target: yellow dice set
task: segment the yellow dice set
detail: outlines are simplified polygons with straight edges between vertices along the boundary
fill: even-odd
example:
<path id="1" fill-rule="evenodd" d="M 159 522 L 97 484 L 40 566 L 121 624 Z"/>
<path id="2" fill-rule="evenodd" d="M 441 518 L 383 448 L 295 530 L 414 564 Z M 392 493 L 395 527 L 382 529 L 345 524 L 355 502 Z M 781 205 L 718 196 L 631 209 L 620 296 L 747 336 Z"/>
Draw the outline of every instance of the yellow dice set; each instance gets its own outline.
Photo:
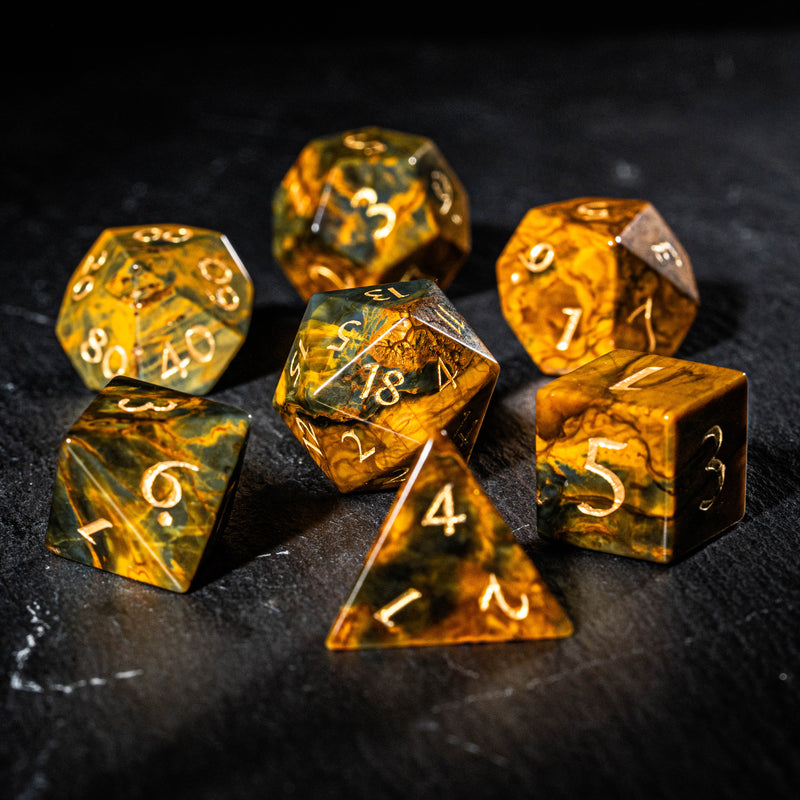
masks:
<path id="1" fill-rule="evenodd" d="M 333 650 L 556 638 L 572 635 L 571 620 L 468 467 L 501 367 L 445 292 L 471 251 L 469 200 L 462 184 L 433 141 L 425 137 L 370 126 L 316 139 L 303 148 L 273 195 L 272 255 L 306 306 L 271 402 L 306 454 L 342 493 L 389 490 L 397 497 L 325 642 Z M 554 376 L 538 390 L 535 403 L 537 528 L 541 536 L 587 549 L 665 564 L 684 557 L 741 519 L 745 507 L 748 389 L 744 372 L 674 358 L 696 315 L 700 300 L 689 255 L 652 204 L 636 199 L 581 197 L 529 209 L 496 259 L 496 284 L 505 322 L 543 375 Z M 172 591 L 187 592 L 230 511 L 250 430 L 249 413 L 202 396 L 211 392 L 248 336 L 253 303 L 253 280 L 224 234 L 184 223 L 110 228 L 102 232 L 68 279 L 55 333 L 84 384 L 98 394 L 62 440 L 47 536 L 47 549 L 72 560 Z"/>

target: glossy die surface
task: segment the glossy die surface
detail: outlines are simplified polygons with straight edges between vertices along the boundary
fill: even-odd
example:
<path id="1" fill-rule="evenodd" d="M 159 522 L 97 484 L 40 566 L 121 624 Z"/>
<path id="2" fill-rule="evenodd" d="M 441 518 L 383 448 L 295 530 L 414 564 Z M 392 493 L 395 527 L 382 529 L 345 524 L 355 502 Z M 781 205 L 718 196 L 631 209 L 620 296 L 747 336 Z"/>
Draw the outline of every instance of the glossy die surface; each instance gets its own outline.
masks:
<path id="1" fill-rule="evenodd" d="M 272 400 L 275 409 L 326 475 L 343 492 L 364 489 L 397 488 L 407 474 L 414 457 L 433 430 L 445 429 L 467 459 L 475 442 L 499 374 L 499 365 L 451 302 L 432 280 L 420 280 L 370 287 L 318 293 L 310 299 Z"/>
<path id="2" fill-rule="evenodd" d="M 364 562 L 363 569 L 327 636 L 326 647 L 337 650 L 561 638 L 572 634 L 572 623 L 495 507 L 472 474 L 460 454 L 446 436 L 434 435 L 422 448 L 410 474 L 400 490 Z"/>
<path id="3" fill-rule="evenodd" d="M 496 274 L 502 310 L 507 322 L 543 374 L 560 375 L 614 349 L 628 349 L 670 356 L 676 352 L 695 319 L 700 299 L 689 257 L 673 232 L 650 203 L 634 199 L 580 198 L 533 208 L 523 218 L 496 262 Z"/>
<path id="4" fill-rule="evenodd" d="M 211 541 L 224 525 L 234 494 L 250 428 L 250 415 L 231 406 L 118 376 L 109 382 L 70 429 L 60 449 L 52 505 L 46 537 L 46 548 L 65 558 L 172 591 L 186 592 Z"/>
<path id="5" fill-rule="evenodd" d="M 318 292 L 431 277 L 445 290 L 471 250 L 471 238 L 468 197 L 457 176 L 430 138 L 371 126 L 309 141 L 283 179 L 273 198 L 273 255 L 303 300 Z"/>
<path id="6" fill-rule="evenodd" d="M 194 394 L 205 394 L 216 384 L 245 339 L 250 324 L 253 293 L 251 278 L 225 236 L 218 232 L 178 225 L 109 228 L 102 232 L 71 277 L 62 302 L 56 328 L 57 337 L 87 387 L 97 391 L 118 374 Z"/>
<path id="7" fill-rule="evenodd" d="M 665 563 L 687 554 L 742 518 L 745 506 L 748 394 L 747 376 L 736 370 L 632 351 L 614 351 L 542 387 L 536 395 L 538 533 L 589 549 Z"/>

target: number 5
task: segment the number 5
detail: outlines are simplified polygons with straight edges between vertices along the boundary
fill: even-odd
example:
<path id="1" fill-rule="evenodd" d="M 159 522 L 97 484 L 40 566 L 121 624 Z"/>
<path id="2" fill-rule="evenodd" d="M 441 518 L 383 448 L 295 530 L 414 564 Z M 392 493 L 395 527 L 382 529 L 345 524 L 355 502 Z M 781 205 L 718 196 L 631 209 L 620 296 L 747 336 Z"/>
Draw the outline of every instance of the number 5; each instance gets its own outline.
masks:
<path id="1" fill-rule="evenodd" d="M 625 496 L 625 489 L 619 477 L 608 468 L 597 463 L 596 459 L 598 448 L 603 447 L 608 449 L 619 450 L 624 449 L 628 444 L 602 438 L 590 438 L 587 458 L 584 466 L 589 471 L 601 477 L 611 485 L 613 492 L 613 503 L 608 509 L 598 509 L 586 503 L 579 504 L 578 509 L 585 514 L 600 517 L 606 516 L 617 510 L 623 503 Z"/>

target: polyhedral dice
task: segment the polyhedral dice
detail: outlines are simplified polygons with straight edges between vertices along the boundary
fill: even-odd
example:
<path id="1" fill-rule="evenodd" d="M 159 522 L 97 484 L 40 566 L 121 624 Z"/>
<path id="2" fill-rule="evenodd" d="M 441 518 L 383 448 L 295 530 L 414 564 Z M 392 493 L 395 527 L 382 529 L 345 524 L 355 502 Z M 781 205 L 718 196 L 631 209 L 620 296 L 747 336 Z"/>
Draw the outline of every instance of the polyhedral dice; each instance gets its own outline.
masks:
<path id="1" fill-rule="evenodd" d="M 471 238 L 468 199 L 460 181 L 432 141 L 422 136 L 370 127 L 315 139 L 305 146 L 276 191 L 273 200 L 273 256 L 304 301 L 317 292 L 395 282 L 426 277 L 435 278 L 442 289 L 447 288 L 471 249 Z"/>
<path id="2" fill-rule="evenodd" d="M 689 257 L 675 235 L 652 205 L 646 201 L 599 198 L 581 198 L 533 208 L 525 215 L 496 262 L 496 275 L 501 306 L 505 319 L 541 372 L 551 375 L 563 374 L 613 349 L 628 349 L 670 356 L 676 352 L 696 317 L 699 297 Z"/>
<path id="3" fill-rule="evenodd" d="M 471 453 L 499 374 L 499 365 L 455 307 L 431 279 L 317 293 L 309 301 L 273 397 L 273 406 L 321 469 L 342 492 L 396 488 L 407 475 L 415 455 L 434 429 L 445 429 L 467 459 Z"/>
<path id="4" fill-rule="evenodd" d="M 245 339 L 250 324 L 253 290 L 249 275 L 225 236 L 214 231 L 177 225 L 111 228 L 103 231 L 72 275 L 63 299 L 56 328 L 57 337 L 87 387 L 96 391 L 118 374 L 194 394 L 205 394 L 216 384 Z"/>
<path id="5" fill-rule="evenodd" d="M 544 385 L 536 395 L 536 444 L 538 528 L 540 535 L 590 549 L 663 563 L 674 561 L 692 551 L 741 519 L 745 508 L 748 390 L 746 375 L 737 370 L 626 350 L 615 350 Z"/>
<path id="6" fill-rule="evenodd" d="M 115 377 L 107 384 L 70 429 L 61 445 L 46 540 L 47 549 L 68 559 L 172 591 L 185 593 L 197 573 L 202 558 L 226 523 L 236 488 L 250 427 L 250 415 L 232 406 L 124 377 Z"/>
<path id="7" fill-rule="evenodd" d="M 465 463 L 459 451 L 447 437 L 435 432 L 420 451 L 409 478 L 404 482 L 364 562 L 363 569 L 327 637 L 326 646 L 333 650 L 562 638 L 572 634 L 573 625 L 539 573 Z"/>

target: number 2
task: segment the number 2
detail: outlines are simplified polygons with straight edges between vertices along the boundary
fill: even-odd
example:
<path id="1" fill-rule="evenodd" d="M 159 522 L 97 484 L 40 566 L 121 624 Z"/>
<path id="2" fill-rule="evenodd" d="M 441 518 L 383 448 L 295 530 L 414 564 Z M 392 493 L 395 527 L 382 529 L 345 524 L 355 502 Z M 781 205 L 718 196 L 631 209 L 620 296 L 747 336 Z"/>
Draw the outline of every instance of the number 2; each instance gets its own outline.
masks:
<path id="1" fill-rule="evenodd" d="M 358 450 L 359 458 L 359 462 L 362 463 L 376 452 L 376 448 L 374 446 L 365 452 L 362 449 L 362 444 L 354 429 L 351 428 L 344 433 L 341 438 L 341 442 L 343 442 L 347 439 L 353 439 L 356 443 Z"/>

